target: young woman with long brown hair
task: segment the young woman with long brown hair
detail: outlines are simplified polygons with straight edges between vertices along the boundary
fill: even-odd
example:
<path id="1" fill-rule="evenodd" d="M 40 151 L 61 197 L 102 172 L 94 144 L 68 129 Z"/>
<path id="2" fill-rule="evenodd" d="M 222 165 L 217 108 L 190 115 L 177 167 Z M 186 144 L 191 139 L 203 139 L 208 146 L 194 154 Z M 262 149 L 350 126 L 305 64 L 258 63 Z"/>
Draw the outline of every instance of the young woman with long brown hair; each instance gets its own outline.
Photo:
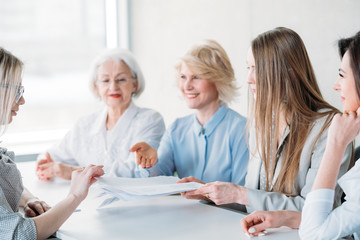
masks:
<path id="1" fill-rule="evenodd" d="M 334 115 L 340 112 L 324 100 L 321 93 L 304 44 L 299 35 L 291 29 L 280 27 L 261 34 L 252 41 L 247 60 L 249 71 L 248 82 L 254 97 L 249 129 L 250 133 L 249 144 L 250 155 L 245 186 L 222 182 L 209 183 L 199 189 L 183 194 L 189 198 L 194 198 L 199 195 L 205 196 L 217 204 L 237 203 L 246 205 L 248 213 L 254 210 L 278 210 L 282 209 L 295 210 L 301 210 L 307 194 L 311 189 L 325 149 L 328 128 Z M 340 169 L 339 176 L 343 175 L 347 170 L 350 163 L 352 146 L 350 144 L 346 149 Z M 335 197 L 335 205 L 340 204 L 341 190 L 337 187 Z"/>
<path id="2" fill-rule="evenodd" d="M 360 164 L 359 159 L 351 170 L 337 181 L 346 194 L 345 202 L 340 206 L 333 210 L 333 199 L 336 187 L 336 183 L 344 152 L 349 143 L 353 141 L 360 131 L 360 31 L 352 37 L 341 39 L 338 44 L 339 48 L 339 52 L 342 59 L 341 65 L 339 69 L 339 77 L 334 85 L 334 90 L 340 91 L 344 114 L 337 114 L 332 121 L 329 131 L 326 148 L 322 159 L 321 164 L 312 189 L 305 202 L 303 212 L 289 211 L 259 211 L 249 215 L 242 220 L 242 230 L 253 235 L 257 235 L 268 228 L 273 228 L 283 226 L 294 228 L 300 227 L 300 237 L 307 240 L 314 239 L 337 239 L 352 235 L 358 240 L 360 233 L 360 217 L 359 213 L 360 209 L 359 198 L 360 189 L 359 185 L 360 175 Z"/>

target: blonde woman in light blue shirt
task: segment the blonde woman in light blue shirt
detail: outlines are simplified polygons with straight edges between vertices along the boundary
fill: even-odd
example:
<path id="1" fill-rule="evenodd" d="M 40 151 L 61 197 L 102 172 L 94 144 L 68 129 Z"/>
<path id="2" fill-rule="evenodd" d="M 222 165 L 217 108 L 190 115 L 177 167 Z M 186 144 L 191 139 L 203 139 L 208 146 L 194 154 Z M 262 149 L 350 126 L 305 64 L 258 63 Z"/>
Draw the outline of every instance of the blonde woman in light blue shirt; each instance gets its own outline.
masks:
<path id="1" fill-rule="evenodd" d="M 152 167 L 148 169 L 150 176 L 165 175 L 172 175 L 176 172 L 183 181 L 195 181 L 202 182 L 225 181 L 243 185 L 245 181 L 246 171 L 249 155 L 246 140 L 246 119 L 238 113 L 226 106 L 236 97 L 236 88 L 234 72 L 229 59 L 224 49 L 216 41 L 208 40 L 192 47 L 181 59 L 176 68 L 178 79 L 178 86 L 188 107 L 195 110 L 193 114 L 176 119 L 165 132 L 157 152 L 146 143 L 138 143 L 130 150 L 137 151 L 138 164 L 144 167 Z"/>

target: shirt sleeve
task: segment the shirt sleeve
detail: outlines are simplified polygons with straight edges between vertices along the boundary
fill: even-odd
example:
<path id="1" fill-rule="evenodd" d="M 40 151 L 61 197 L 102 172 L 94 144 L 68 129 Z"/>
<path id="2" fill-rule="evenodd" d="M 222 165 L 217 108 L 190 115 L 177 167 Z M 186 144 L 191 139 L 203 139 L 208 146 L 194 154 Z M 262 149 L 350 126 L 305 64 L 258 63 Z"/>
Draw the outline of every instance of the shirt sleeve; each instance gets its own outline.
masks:
<path id="1" fill-rule="evenodd" d="M 162 137 L 165 130 L 165 124 L 161 115 L 155 111 L 151 111 L 147 116 L 142 116 L 141 123 L 136 126 L 141 126 L 136 133 L 134 137 L 134 141 L 129 145 L 132 145 L 138 142 L 145 142 L 152 146 L 152 147 L 156 149 L 159 147 L 159 143 Z M 115 174 L 117 176 L 128 177 L 129 173 L 131 173 L 131 177 L 148 177 L 149 175 L 148 171 L 140 166 L 136 165 L 135 158 L 135 153 L 131 153 L 133 154 L 129 154 L 128 158 L 123 161 L 116 161 L 113 165 L 111 170 L 111 174 Z"/>
<path id="2" fill-rule="evenodd" d="M 148 169 L 150 177 L 162 175 L 170 176 L 174 175 L 175 168 L 174 161 L 173 145 L 171 135 L 172 131 L 171 130 L 173 126 L 173 125 L 167 129 L 162 138 L 158 150 L 158 161 L 153 167 Z"/>
<path id="3" fill-rule="evenodd" d="M 333 209 L 334 190 L 330 189 L 318 189 L 308 194 L 302 213 L 302 219 L 299 231 L 300 238 L 309 240 L 316 239 L 338 239 L 350 235 L 355 232 L 360 230 L 360 214 L 359 216 L 360 208 L 359 202 L 347 201 L 343 204 L 334 210 Z"/>
<path id="4" fill-rule="evenodd" d="M 37 236 L 36 227 L 33 219 L 29 218 L 25 218 L 19 213 L 15 213 L 8 208 L 7 209 L 8 204 L 4 195 L 0 189 L 0 239 L 7 239 L 24 240 L 22 239 L 36 240 Z"/>
<path id="5" fill-rule="evenodd" d="M 273 210 L 285 210 L 302 211 L 303 206 L 307 195 L 311 190 L 313 184 L 321 162 L 324 151 L 325 151 L 327 138 L 327 131 L 325 131 L 319 139 L 316 144 L 312 153 L 311 154 L 310 165 L 305 174 L 304 177 L 300 176 L 297 180 L 297 183 L 300 189 L 300 194 L 296 196 L 287 196 L 287 195 L 275 192 L 269 192 L 263 191 L 256 189 L 247 189 L 248 200 L 249 204 L 247 207 L 248 212 L 251 212 L 255 210 L 264 210 L 268 211 Z M 338 178 L 345 174 L 348 169 L 351 160 L 352 144 L 349 144 L 343 157 L 339 172 Z M 342 193 L 342 191 L 339 186 L 336 186 L 335 191 L 334 200 L 335 198 L 335 206 L 340 205 L 340 201 Z"/>

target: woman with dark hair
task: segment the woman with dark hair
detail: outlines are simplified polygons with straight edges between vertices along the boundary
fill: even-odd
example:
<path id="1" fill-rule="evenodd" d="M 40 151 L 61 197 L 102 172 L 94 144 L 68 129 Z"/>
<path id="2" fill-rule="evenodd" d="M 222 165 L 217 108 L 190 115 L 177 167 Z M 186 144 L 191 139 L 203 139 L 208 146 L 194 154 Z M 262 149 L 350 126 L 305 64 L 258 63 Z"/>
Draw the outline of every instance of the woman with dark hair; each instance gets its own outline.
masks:
<path id="1" fill-rule="evenodd" d="M 339 50 L 342 61 L 339 70 L 339 77 L 334 86 L 334 90 L 340 92 L 344 113 L 335 115 L 330 126 L 328 136 L 326 147 L 320 166 L 311 191 L 307 196 L 302 214 L 299 212 L 291 211 L 255 212 L 242 220 L 243 231 L 256 236 L 267 228 L 271 228 L 283 226 L 288 226 L 294 228 L 300 227 L 300 237 L 307 240 L 316 239 L 338 239 L 352 234 L 358 240 L 360 231 L 360 164 L 358 160 L 353 168 L 338 180 L 338 183 L 344 191 L 346 195 L 345 202 L 340 206 L 333 210 L 335 189 L 341 163 L 347 147 L 355 138 L 359 134 L 360 128 L 360 31 L 355 36 L 339 40 Z"/>
<path id="2" fill-rule="evenodd" d="M 247 61 L 249 71 L 248 82 L 253 94 L 253 105 L 250 120 L 250 132 L 249 143 L 250 157 L 244 186 L 222 182 L 210 183 L 184 195 L 188 197 L 201 194 L 218 204 L 237 203 L 246 205 L 248 213 L 257 210 L 279 210 L 283 209 L 301 211 L 307 194 L 310 192 L 312 186 L 325 149 L 328 129 L 332 119 L 339 111 L 325 101 L 319 89 L 313 69 L 304 44 L 299 35 L 291 29 L 280 27 L 261 34 L 252 41 L 248 54 Z M 348 169 L 351 157 L 352 146 L 349 145 L 342 160 L 339 176 L 343 175 Z M 337 187 L 335 197 L 335 205 L 340 205 L 341 190 Z"/>

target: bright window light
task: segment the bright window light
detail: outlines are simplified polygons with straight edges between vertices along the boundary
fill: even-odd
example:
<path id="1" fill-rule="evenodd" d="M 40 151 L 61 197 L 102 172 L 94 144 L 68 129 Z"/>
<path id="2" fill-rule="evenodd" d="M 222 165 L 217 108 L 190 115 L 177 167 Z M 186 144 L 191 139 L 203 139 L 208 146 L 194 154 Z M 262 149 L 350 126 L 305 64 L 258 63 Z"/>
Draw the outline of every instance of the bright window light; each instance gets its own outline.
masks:
<path id="1" fill-rule="evenodd" d="M 117 0 L 105 0 L 105 9 L 106 15 L 105 13 L 106 21 L 105 19 L 106 29 L 106 47 L 109 48 L 117 48 L 118 46 L 118 17 L 117 13 L 118 7 Z"/>

